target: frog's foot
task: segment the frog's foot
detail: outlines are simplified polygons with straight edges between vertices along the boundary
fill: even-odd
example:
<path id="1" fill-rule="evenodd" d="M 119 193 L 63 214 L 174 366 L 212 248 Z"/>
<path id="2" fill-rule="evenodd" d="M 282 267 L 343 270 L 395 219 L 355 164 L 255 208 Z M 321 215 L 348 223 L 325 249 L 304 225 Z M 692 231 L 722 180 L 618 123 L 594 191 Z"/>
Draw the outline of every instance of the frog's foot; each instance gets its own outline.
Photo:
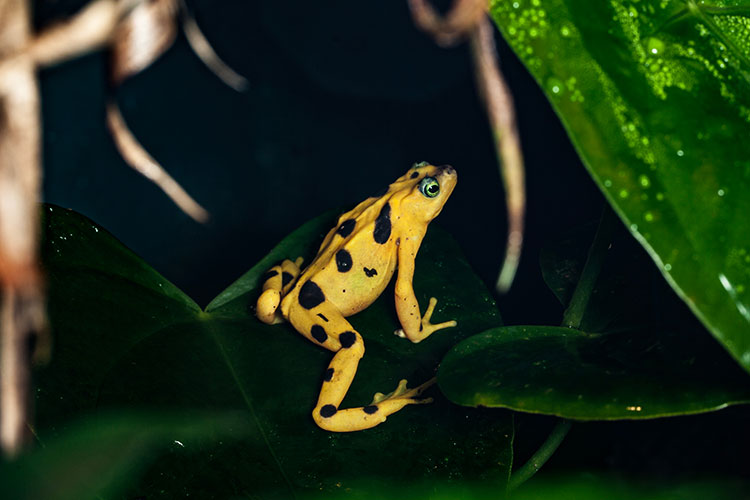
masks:
<path id="1" fill-rule="evenodd" d="M 263 290 L 256 304 L 256 316 L 265 323 L 272 324 L 283 322 L 283 319 L 277 310 L 283 296 L 287 294 L 291 289 L 300 273 L 300 267 L 303 261 L 301 256 L 293 262 L 287 259 L 272 267 L 261 279 L 263 283 Z"/>
<path id="2" fill-rule="evenodd" d="M 386 401 L 401 399 L 411 400 L 406 404 L 425 404 L 430 403 L 434 400 L 431 398 L 420 398 L 421 395 L 426 389 L 435 384 L 437 378 L 433 378 L 413 389 L 407 389 L 407 379 L 402 379 L 395 390 L 388 394 L 378 393 L 375 394 L 371 403 L 370 406 L 377 405 Z"/>
<path id="3" fill-rule="evenodd" d="M 368 429 L 385 422 L 388 416 L 411 404 L 425 404 L 433 402 L 433 398 L 421 398 L 422 393 L 428 388 L 435 383 L 436 379 L 434 378 L 417 387 L 408 389 L 406 380 L 401 380 L 395 390 L 388 394 L 376 393 L 371 403 L 364 407 L 338 410 L 334 405 L 319 406 L 314 410 L 313 415 L 315 422 L 323 429 L 335 432 L 348 432 Z"/>
<path id="4" fill-rule="evenodd" d="M 399 329 L 394 332 L 395 335 L 404 338 L 409 338 L 415 343 L 422 341 L 434 332 L 442 329 L 457 326 L 457 321 L 453 320 L 436 324 L 432 324 L 430 321 L 435 309 L 437 303 L 437 299 L 431 296 L 427 309 L 422 317 L 418 334 L 407 336 L 403 329 Z"/>

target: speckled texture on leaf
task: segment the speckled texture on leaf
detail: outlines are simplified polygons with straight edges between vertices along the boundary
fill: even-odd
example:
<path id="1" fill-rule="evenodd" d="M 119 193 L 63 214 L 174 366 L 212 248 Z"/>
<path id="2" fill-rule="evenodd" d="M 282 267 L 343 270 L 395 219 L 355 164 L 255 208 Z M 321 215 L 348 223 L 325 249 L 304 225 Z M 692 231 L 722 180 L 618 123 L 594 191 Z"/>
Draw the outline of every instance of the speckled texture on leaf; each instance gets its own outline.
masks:
<path id="1" fill-rule="evenodd" d="M 750 232 L 746 221 L 750 208 L 750 161 L 746 139 L 750 125 L 750 3 L 734 1 L 709 2 L 652 0 L 616 0 L 592 2 L 588 0 L 492 0 L 490 12 L 501 32 L 544 90 L 592 176 L 634 236 L 642 243 L 674 289 L 744 368 L 750 370 Z"/>

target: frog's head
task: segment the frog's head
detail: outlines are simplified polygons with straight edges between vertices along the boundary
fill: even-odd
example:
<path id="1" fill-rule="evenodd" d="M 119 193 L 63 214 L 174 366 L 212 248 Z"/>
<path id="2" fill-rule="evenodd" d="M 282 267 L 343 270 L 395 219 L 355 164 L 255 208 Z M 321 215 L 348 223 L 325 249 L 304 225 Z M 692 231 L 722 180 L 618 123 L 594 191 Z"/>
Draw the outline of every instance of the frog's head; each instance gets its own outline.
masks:
<path id="1" fill-rule="evenodd" d="M 454 189 L 457 182 L 457 174 L 454 168 L 449 165 L 436 166 L 426 162 L 421 162 L 416 164 L 396 182 L 404 187 L 400 189 L 404 194 L 401 203 L 408 211 L 424 221 L 429 221 L 437 216 Z"/>

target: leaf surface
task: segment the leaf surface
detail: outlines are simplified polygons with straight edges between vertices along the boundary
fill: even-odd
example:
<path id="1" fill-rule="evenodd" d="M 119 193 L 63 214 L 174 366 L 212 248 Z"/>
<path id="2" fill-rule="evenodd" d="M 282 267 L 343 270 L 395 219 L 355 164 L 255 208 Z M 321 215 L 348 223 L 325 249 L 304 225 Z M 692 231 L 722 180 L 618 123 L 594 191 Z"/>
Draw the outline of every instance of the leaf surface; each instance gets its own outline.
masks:
<path id="1" fill-rule="evenodd" d="M 327 214 L 306 224 L 279 244 L 270 254 L 215 299 L 205 311 L 94 223 L 75 213 L 54 207 L 46 208 L 44 253 L 50 288 L 50 311 L 56 345 L 53 363 L 38 372 L 38 424 L 54 433 L 64 432 L 63 418 L 93 410 L 124 407 L 166 411 L 241 411 L 252 427 L 254 439 L 201 448 L 193 455 L 158 462 L 132 494 L 150 496 L 161 491 L 186 491 L 195 496 L 258 495 L 263 498 L 289 498 L 307 491 L 335 491 L 368 476 L 391 482 L 422 478 L 492 481 L 504 488 L 511 462 L 512 421 L 507 413 L 461 408 L 451 404 L 433 388 L 434 404 L 408 407 L 372 430 L 338 435 L 320 430 L 310 418 L 331 353 L 309 342 L 286 324 L 268 326 L 253 316 L 260 276 L 278 259 L 310 254 L 335 219 Z M 431 295 L 439 298 L 434 320 L 456 318 L 460 326 L 438 332 L 420 344 L 413 344 L 392 334 L 398 326 L 394 310 L 392 286 L 371 307 L 350 319 L 365 339 L 366 353 L 344 406 L 368 404 L 375 392 L 391 392 L 402 377 L 417 385 L 433 376 L 439 360 L 458 340 L 501 323 L 494 301 L 462 257 L 456 243 L 437 227 L 431 227 L 417 260 L 415 287 L 423 309 Z"/>
<path id="2" fill-rule="evenodd" d="M 491 3 L 491 14 L 502 34 L 545 91 L 586 166 L 612 206 L 646 250 L 675 291 L 743 367 L 750 370 L 750 232 L 746 221 L 750 208 L 750 159 L 746 140 L 750 127 L 750 3 L 743 1 L 712 1 L 613 0 L 605 3 L 582 0 L 496 0 Z"/>
<path id="3" fill-rule="evenodd" d="M 451 401 L 470 406 L 500 407 L 584 420 L 638 419 L 689 414 L 720 409 L 732 404 L 750 402 L 750 378 L 705 330 L 663 281 L 645 253 L 626 232 L 614 218 L 605 216 L 590 251 L 586 251 L 593 237 L 592 226 L 574 231 L 544 249 L 541 254 L 542 272 L 549 287 L 570 311 L 575 306 L 580 312 L 579 328 L 540 326 L 520 326 L 498 327 L 466 339 L 452 349 L 441 364 L 438 381 L 442 391 Z M 592 277 L 589 266 L 596 266 L 597 273 Z M 590 279 L 580 279 L 587 272 Z"/>

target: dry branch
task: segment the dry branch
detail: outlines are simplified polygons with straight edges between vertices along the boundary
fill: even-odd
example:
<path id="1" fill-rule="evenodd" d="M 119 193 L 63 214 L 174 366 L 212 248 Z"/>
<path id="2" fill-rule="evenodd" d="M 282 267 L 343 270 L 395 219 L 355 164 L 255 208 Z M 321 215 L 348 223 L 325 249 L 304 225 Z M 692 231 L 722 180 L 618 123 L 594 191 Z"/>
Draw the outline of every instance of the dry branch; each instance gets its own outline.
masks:
<path id="1" fill-rule="evenodd" d="M 525 196 L 525 176 L 519 136 L 516 124 L 512 96 L 499 67 L 492 26 L 486 14 L 487 0 L 455 0 L 452 9 L 442 17 L 427 0 L 408 0 L 415 24 L 424 31 L 432 35 L 439 45 L 446 46 L 455 44 L 463 37 L 468 36 L 478 85 L 491 127 L 506 195 L 508 228 L 505 257 L 496 284 L 497 292 L 504 293 L 509 289 L 513 282 L 521 255 L 524 230 Z"/>
<path id="2" fill-rule="evenodd" d="M 124 121 L 116 104 L 112 101 L 107 106 L 107 124 L 116 144 L 118 150 L 129 165 L 155 184 L 186 213 L 196 220 L 202 222 L 206 221 L 209 216 L 208 212 L 193 199 L 148 153 L 131 133 Z"/>
<path id="3" fill-rule="evenodd" d="M 514 108 L 511 93 L 500 71 L 497 59 L 492 26 L 488 18 L 484 17 L 472 33 L 470 39 L 476 72 L 481 95 L 485 103 L 494 137 L 496 151 L 501 164 L 501 172 L 506 194 L 506 204 L 508 215 L 508 228 L 505 258 L 496 283 L 497 290 L 502 293 L 509 289 L 515 276 L 521 254 L 524 230 L 525 194 L 525 175 L 519 135 L 515 120 Z"/>
<path id="4" fill-rule="evenodd" d="M 9 456 L 17 454 L 23 445 L 29 420 L 30 354 L 28 347 L 35 335 L 43 349 L 48 351 L 50 343 L 46 336 L 43 285 L 38 264 L 39 201 L 41 197 L 40 120 L 38 83 L 35 75 L 38 68 L 53 65 L 103 47 L 110 47 L 112 56 L 112 83 L 116 85 L 126 78 L 143 70 L 172 45 L 177 29 L 178 15 L 182 5 L 184 26 L 191 45 L 204 63 L 221 78 L 236 89 L 247 83 L 219 59 L 179 0 L 95 0 L 69 20 L 57 24 L 36 35 L 31 30 L 30 0 L 0 0 L 0 445 Z M 129 164 L 155 183 L 188 214 L 198 220 L 206 220 L 208 215 L 146 151 L 128 129 L 112 100 L 107 109 L 108 124 L 119 150 Z"/>
<path id="5" fill-rule="evenodd" d="M 191 47 L 206 66 L 228 85 L 237 90 L 247 88 L 247 80 L 235 72 L 218 57 L 183 3 L 177 0 L 95 0 L 69 20 L 57 23 L 22 45 L 0 54 L 0 79 L 17 58 L 29 60 L 37 67 L 51 66 L 100 48 L 109 47 L 111 56 L 111 83 L 116 86 L 129 77 L 147 68 L 172 45 L 176 37 L 179 19 Z M 119 151 L 128 164 L 160 187 L 180 208 L 197 221 L 205 222 L 209 215 L 147 152 L 128 128 L 113 100 L 108 105 L 108 125 Z"/>
<path id="6" fill-rule="evenodd" d="M 245 90 L 248 86 L 248 81 L 242 76 L 237 73 L 219 58 L 202 32 L 194 18 L 189 14 L 184 2 L 181 2 L 182 8 L 182 27 L 187 40 L 195 54 L 199 57 L 208 68 L 228 86 L 239 92 Z"/>
<path id="7" fill-rule="evenodd" d="M 30 356 L 26 347 L 30 342 L 30 337 L 44 328 L 44 308 L 40 274 L 37 268 L 37 247 L 39 214 L 37 203 L 40 197 L 41 181 L 39 96 L 34 63 L 30 58 L 19 54 L 32 38 L 29 5 L 25 0 L 0 0 L 0 59 L 10 58 L 0 66 L 0 186 L 0 292 L 2 299 L 0 310 L 0 364 L 0 444 L 7 455 L 13 456 L 19 452 L 24 442 L 29 400 Z"/>
<path id="8" fill-rule="evenodd" d="M 434 8 L 428 0 L 408 0 L 414 21 L 420 29 L 432 35 L 438 44 L 445 47 L 453 45 L 466 35 L 472 32 L 477 24 L 485 15 L 488 0 L 456 0 L 451 9 L 445 16 L 441 16 Z"/>

